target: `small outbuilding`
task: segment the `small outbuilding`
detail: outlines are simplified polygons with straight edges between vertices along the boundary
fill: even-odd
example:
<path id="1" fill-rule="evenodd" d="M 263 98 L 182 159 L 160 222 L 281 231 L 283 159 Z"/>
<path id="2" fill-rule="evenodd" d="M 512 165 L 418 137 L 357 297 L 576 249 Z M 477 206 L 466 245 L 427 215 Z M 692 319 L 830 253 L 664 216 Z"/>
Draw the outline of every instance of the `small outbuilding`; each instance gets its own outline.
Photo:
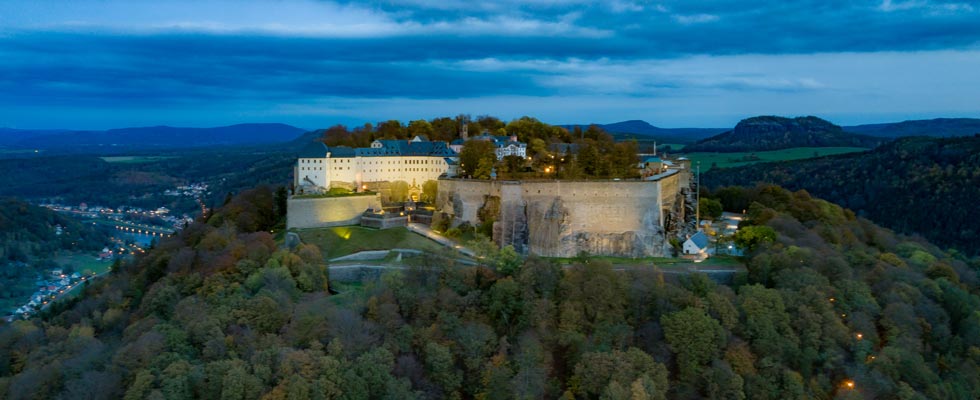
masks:
<path id="1" fill-rule="evenodd" d="M 704 232 L 700 231 L 687 239 L 683 244 L 682 249 L 684 254 L 691 255 L 706 255 L 707 250 L 710 242 L 708 237 Z"/>

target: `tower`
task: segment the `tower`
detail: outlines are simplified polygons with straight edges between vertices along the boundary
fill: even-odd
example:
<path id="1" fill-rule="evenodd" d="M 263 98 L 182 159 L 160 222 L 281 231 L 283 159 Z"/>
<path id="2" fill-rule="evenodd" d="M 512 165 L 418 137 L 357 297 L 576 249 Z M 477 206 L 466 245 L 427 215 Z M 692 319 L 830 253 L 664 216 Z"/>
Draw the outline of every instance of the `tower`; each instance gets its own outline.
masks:
<path id="1" fill-rule="evenodd" d="M 464 141 L 468 139 L 468 124 L 464 122 L 461 122 L 462 126 L 461 127 L 461 132 L 460 136 Z"/>

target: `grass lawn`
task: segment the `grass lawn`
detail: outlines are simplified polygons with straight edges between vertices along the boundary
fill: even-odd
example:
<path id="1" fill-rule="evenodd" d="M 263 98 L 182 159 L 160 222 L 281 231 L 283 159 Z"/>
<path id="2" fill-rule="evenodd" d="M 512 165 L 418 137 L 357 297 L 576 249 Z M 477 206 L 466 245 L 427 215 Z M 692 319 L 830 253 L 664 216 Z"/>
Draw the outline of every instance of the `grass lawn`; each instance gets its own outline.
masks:
<path id="1" fill-rule="evenodd" d="M 721 168 L 747 165 L 762 162 L 796 160 L 816 157 L 865 151 L 870 149 L 855 147 L 801 147 L 772 151 L 754 152 L 712 153 L 691 153 L 683 155 L 692 161 L 692 168 L 700 160 L 703 172 L 715 165 Z"/>
<path id="2" fill-rule="evenodd" d="M 103 160 L 110 163 L 123 163 L 132 164 L 145 163 L 175 158 L 174 156 L 108 156 L 106 157 L 99 157 Z"/>
<path id="3" fill-rule="evenodd" d="M 73 267 L 75 271 L 83 275 L 100 274 L 108 270 L 112 264 L 112 260 L 97 260 L 93 254 L 74 254 L 57 257 L 55 260 L 59 264 Z"/>
<path id="4" fill-rule="evenodd" d="M 437 243 L 402 227 L 381 230 L 356 226 L 336 227 L 296 230 L 304 243 L 314 244 L 318 246 L 326 259 L 329 259 L 367 250 L 387 250 L 398 248 L 416 249 L 431 252 L 437 252 L 443 247 Z"/>

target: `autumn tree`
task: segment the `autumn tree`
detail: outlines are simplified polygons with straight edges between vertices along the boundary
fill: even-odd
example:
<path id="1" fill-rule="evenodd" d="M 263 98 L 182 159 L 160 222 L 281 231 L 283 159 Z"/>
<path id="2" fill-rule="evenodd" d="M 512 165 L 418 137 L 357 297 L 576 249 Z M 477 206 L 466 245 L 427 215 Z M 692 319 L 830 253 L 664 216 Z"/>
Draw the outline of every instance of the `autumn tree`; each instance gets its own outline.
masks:
<path id="1" fill-rule="evenodd" d="M 496 155 L 493 143 L 483 140 L 469 140 L 464 144 L 459 156 L 460 164 L 462 175 L 479 179 L 488 179 L 490 171 L 488 167 L 492 167 L 496 162 Z"/>
<path id="2" fill-rule="evenodd" d="M 661 318 L 665 337 L 670 347 L 677 355 L 677 362 L 680 378 L 689 383 L 693 383 L 704 365 L 717 358 L 725 344 L 725 332 L 720 323 L 706 313 L 702 308 L 688 307 L 683 310 L 666 315 Z"/>

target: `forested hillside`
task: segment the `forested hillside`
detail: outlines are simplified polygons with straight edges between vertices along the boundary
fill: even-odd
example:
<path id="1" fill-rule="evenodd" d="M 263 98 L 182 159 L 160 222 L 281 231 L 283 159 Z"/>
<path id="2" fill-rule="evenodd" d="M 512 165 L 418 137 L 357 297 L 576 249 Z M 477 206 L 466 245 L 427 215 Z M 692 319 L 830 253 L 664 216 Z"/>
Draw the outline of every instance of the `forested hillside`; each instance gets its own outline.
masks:
<path id="1" fill-rule="evenodd" d="M 759 116 L 741 120 L 733 130 L 699 141 L 684 148 L 684 152 L 732 152 L 765 151 L 801 147 L 862 147 L 871 148 L 883 143 L 884 139 L 846 132 L 840 127 L 822 119 L 813 116 L 790 118 L 774 116 Z"/>
<path id="2" fill-rule="evenodd" d="M 13 159 L 0 159 L 0 170 L 17 172 L 9 174 L 0 174 L 0 196 L 14 196 L 31 199 L 56 199 L 66 204 L 84 203 L 113 207 L 124 205 L 151 208 L 163 206 L 181 212 L 193 212 L 201 208 L 194 198 L 163 196 L 164 191 L 183 184 L 202 182 L 209 184 L 213 197 L 205 200 L 208 204 L 219 202 L 230 192 L 236 192 L 262 184 L 282 185 L 288 183 L 295 158 L 290 152 L 279 149 L 264 151 L 224 149 L 211 151 L 188 151 L 156 153 L 146 156 L 147 161 L 135 162 L 108 162 L 97 156 L 59 156 Z M 144 156 L 133 156 L 138 159 Z"/>
<path id="3" fill-rule="evenodd" d="M 713 169 L 704 175 L 702 182 L 712 188 L 731 185 L 753 185 L 757 182 L 775 183 L 794 190 L 805 189 L 815 196 L 837 203 L 884 226 L 906 233 L 918 233 L 937 244 L 971 254 L 980 253 L 980 228 L 976 223 L 980 215 L 976 202 L 980 197 L 980 135 L 968 137 L 948 138 L 903 138 L 868 152 L 795 161 L 763 164 L 727 169 Z"/>
<path id="4" fill-rule="evenodd" d="M 980 309 L 976 260 L 971 265 L 926 243 L 898 236 L 829 203 L 771 186 L 739 194 L 750 201 L 746 241 L 748 273 L 731 286 L 719 286 L 700 274 L 672 283 L 654 268 L 616 272 L 607 263 L 585 259 L 567 270 L 545 259 L 532 258 L 516 265 L 489 256 L 488 266 L 462 267 L 438 257 L 425 257 L 406 270 L 389 272 L 358 295 L 337 302 L 326 290 L 328 281 L 320 252 L 308 244 L 293 251 L 280 250 L 267 231 L 283 216 L 268 188 L 244 192 L 205 221 L 199 222 L 88 288 L 83 300 L 54 310 L 43 320 L 19 321 L 0 329 L 0 391 L 6 398 L 291 399 L 533 398 L 632 399 L 977 398 L 980 394 Z"/>
<path id="5" fill-rule="evenodd" d="M 972 118 L 937 118 L 928 120 L 910 120 L 893 123 L 870 124 L 844 127 L 845 131 L 873 136 L 893 138 L 908 136 L 966 136 L 980 133 L 980 119 Z"/>
<path id="6" fill-rule="evenodd" d="M 107 243 L 108 233 L 103 229 L 95 226 L 84 224 L 74 219 L 60 215 L 53 211 L 12 198 L 0 198 L 0 265 L 10 261 L 25 261 L 46 258 L 59 251 L 66 250 L 99 250 Z M 61 228 L 60 235 L 56 229 L 59 225 Z"/>
<path id="7" fill-rule="evenodd" d="M 162 126 L 113 129 L 101 131 L 45 130 L 24 130 L 0 128 L 0 146 L 5 147 L 25 149 L 41 149 L 47 151 L 66 153 L 91 152 L 106 153 L 152 149 L 170 149 L 218 146 L 238 146 L 289 142 L 302 134 L 306 130 L 283 124 L 275 123 L 247 123 L 213 128 L 193 128 Z"/>

